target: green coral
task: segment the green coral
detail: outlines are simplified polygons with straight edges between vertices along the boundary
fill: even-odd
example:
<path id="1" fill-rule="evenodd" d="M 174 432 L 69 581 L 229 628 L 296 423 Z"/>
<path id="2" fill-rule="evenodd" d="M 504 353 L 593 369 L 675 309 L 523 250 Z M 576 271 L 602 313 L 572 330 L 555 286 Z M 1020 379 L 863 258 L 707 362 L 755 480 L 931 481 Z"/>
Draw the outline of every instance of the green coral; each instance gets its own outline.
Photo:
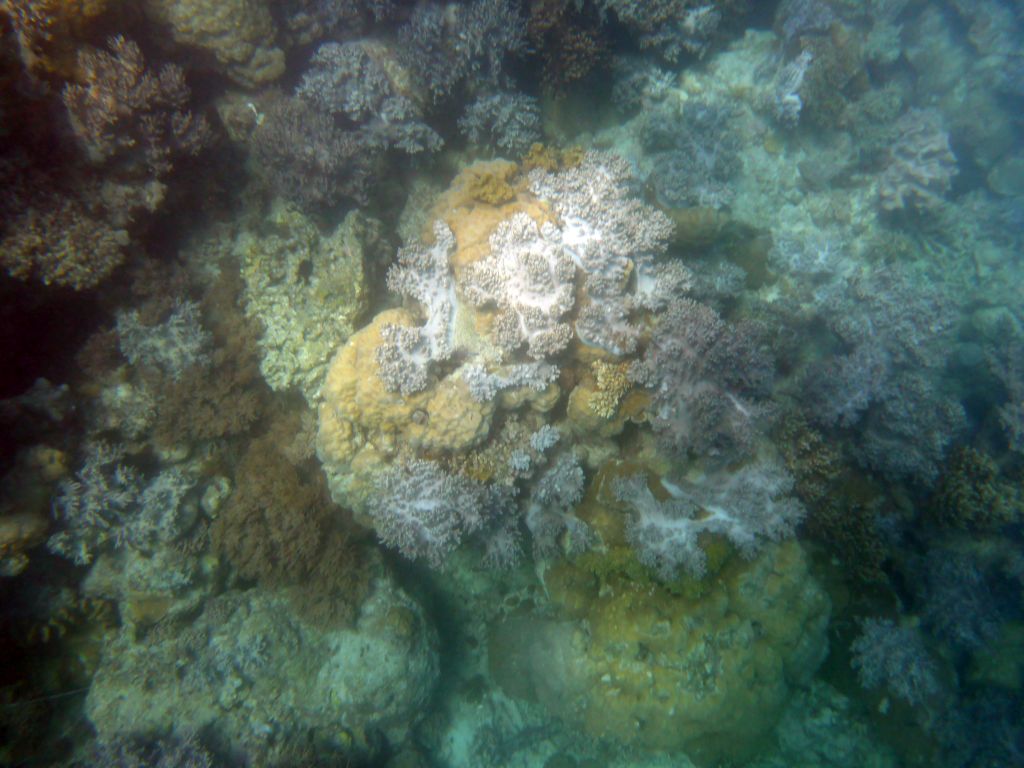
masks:
<path id="1" fill-rule="evenodd" d="M 247 231 L 240 235 L 235 245 L 246 287 L 244 293 L 246 314 L 262 323 L 264 331 L 260 341 L 262 374 L 274 390 L 299 389 L 310 402 L 315 402 L 330 358 L 354 330 L 367 306 L 367 294 L 363 262 L 380 244 L 380 224 L 357 212 L 350 212 L 334 232 L 323 236 L 314 223 L 292 206 L 278 203 L 268 217 L 265 231 Z"/>

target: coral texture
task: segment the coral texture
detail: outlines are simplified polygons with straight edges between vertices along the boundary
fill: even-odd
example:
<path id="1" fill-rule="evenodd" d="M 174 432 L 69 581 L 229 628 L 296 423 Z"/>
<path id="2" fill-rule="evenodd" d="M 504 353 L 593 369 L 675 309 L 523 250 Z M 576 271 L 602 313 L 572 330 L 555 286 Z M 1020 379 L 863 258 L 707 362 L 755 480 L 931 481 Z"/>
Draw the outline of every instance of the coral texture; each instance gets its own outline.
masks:
<path id="1" fill-rule="evenodd" d="M 679 566 L 698 578 L 706 573 L 706 554 L 700 546 L 700 536 L 710 533 L 724 535 L 745 557 L 752 557 L 767 542 L 780 540 L 792 536 L 804 513 L 802 506 L 791 495 L 794 481 L 780 465 L 767 461 L 760 461 L 722 475 L 703 478 L 695 482 L 661 483 L 670 498 L 659 502 L 651 491 L 646 476 L 638 474 L 616 480 L 614 487 L 615 496 L 633 510 L 633 517 L 625 532 L 641 562 L 655 570 L 663 581 L 675 579 Z"/>
<path id="2" fill-rule="evenodd" d="M 914 108 L 907 112 L 897 123 L 899 138 L 892 147 L 888 165 L 879 180 L 880 203 L 884 210 L 925 210 L 936 207 L 950 188 L 952 179 L 957 174 L 957 160 L 950 147 L 948 134 L 943 127 L 941 114 L 937 111 Z"/>
<path id="3" fill-rule="evenodd" d="M 176 42 L 181 45 L 195 47 L 207 52 L 215 59 L 218 69 L 243 87 L 253 88 L 272 82 L 283 74 L 285 69 L 284 53 L 276 46 L 277 30 L 268 0 L 230 0 L 226 2 L 211 2 L 207 0 L 144 0 L 144 10 L 158 23 L 167 26 Z"/>

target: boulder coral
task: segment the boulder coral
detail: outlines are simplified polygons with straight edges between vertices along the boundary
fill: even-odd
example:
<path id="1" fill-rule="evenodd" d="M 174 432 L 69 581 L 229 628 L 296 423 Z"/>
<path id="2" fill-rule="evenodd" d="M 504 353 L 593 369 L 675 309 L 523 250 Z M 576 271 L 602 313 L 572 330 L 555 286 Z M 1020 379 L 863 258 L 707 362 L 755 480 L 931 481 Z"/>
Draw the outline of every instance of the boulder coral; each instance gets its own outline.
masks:
<path id="1" fill-rule="evenodd" d="M 243 87 L 254 88 L 274 81 L 285 72 L 285 54 L 276 44 L 277 30 L 268 0 L 231 0 L 227 2 L 207 0 L 145 0 L 144 9 L 153 20 L 168 27 L 174 40 L 180 45 L 198 48 L 212 55 L 219 71 Z"/>
<path id="2" fill-rule="evenodd" d="M 541 703 L 548 711 L 596 738 L 649 750 L 683 750 L 699 765 L 714 765 L 724 760 L 742 760 L 767 745 L 769 735 L 792 692 L 809 681 L 827 653 L 826 628 L 831 608 L 826 594 L 808 573 L 808 559 L 798 544 L 791 542 L 769 546 L 753 562 L 730 556 L 701 595 L 681 595 L 621 576 L 600 581 L 572 566 L 560 565 L 548 574 L 546 584 L 562 618 L 516 615 L 493 625 L 489 642 L 490 672 L 509 695 Z"/>

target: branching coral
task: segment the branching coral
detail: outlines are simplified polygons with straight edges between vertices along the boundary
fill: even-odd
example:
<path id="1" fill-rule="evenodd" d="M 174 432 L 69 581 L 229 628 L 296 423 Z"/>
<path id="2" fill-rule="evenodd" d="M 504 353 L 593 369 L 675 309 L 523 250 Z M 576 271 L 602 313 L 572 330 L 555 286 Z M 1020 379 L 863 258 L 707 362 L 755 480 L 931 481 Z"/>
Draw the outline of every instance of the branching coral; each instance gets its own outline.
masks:
<path id="1" fill-rule="evenodd" d="M 498 225 L 490 239 L 490 256 L 469 266 L 460 280 L 461 289 L 471 303 L 478 305 L 493 303 L 500 309 L 492 329 L 498 346 L 510 353 L 526 343 L 530 355 L 539 360 L 545 359 L 565 349 L 572 336 L 571 327 L 562 319 L 573 307 L 575 266 L 560 242 L 560 233 L 554 225 L 546 223 L 539 227 L 527 214 L 520 213 Z"/>
<path id="2" fill-rule="evenodd" d="M 377 494 L 371 501 L 370 514 L 380 538 L 386 545 L 396 548 L 409 558 L 424 558 L 435 567 L 440 567 L 448 554 L 458 546 L 466 535 L 480 529 L 487 515 L 488 492 L 484 487 L 462 476 L 447 474 L 438 464 L 416 458 L 385 471 L 377 480 Z"/>
<path id="3" fill-rule="evenodd" d="M 862 686 L 869 689 L 883 688 L 912 706 L 923 704 L 940 691 L 934 663 L 929 655 L 920 632 L 917 628 L 908 624 L 896 624 L 891 619 L 869 618 L 861 622 L 861 633 L 851 646 L 853 656 L 852 665 L 857 671 Z"/>
<path id="4" fill-rule="evenodd" d="M 179 380 L 186 371 L 194 366 L 204 366 L 209 360 L 209 348 L 213 339 L 202 325 L 198 305 L 189 301 L 183 301 L 178 303 L 164 322 L 156 326 L 143 326 L 137 310 L 119 313 L 117 320 L 117 328 L 120 350 L 132 365 L 155 369 L 175 380 Z"/>
<path id="5" fill-rule="evenodd" d="M 485 147 L 516 157 L 523 154 L 541 138 L 541 116 L 539 106 L 535 98 L 519 93 L 497 93 L 479 97 L 466 107 L 465 113 L 459 120 L 459 128 L 472 144 Z"/>
<path id="6" fill-rule="evenodd" d="M 638 36 L 641 47 L 654 48 L 667 60 L 674 62 L 685 53 L 703 56 L 714 40 L 724 20 L 730 15 L 743 10 L 745 3 L 726 0 L 711 2 L 704 0 L 597 0 L 598 7 L 607 12 L 613 12 L 619 21 Z"/>
<path id="7" fill-rule="evenodd" d="M 403 57 L 409 69 L 416 74 L 423 88 L 436 102 L 451 95 L 456 88 L 468 80 L 489 85 L 502 84 L 507 80 L 503 66 L 506 55 L 523 53 L 526 43 L 526 25 L 516 6 L 508 0 L 482 0 L 469 4 L 450 4 L 446 6 L 433 2 L 418 3 L 409 21 L 399 31 Z"/>
<path id="8" fill-rule="evenodd" d="M 120 174 L 159 177 L 170 171 L 174 156 L 195 155 L 210 141 L 210 129 L 204 118 L 194 116 L 187 108 L 189 93 L 181 69 L 171 64 L 164 66 L 158 75 L 148 71 L 138 45 L 122 37 L 114 37 L 108 43 L 109 51 L 86 50 L 79 54 L 78 66 L 82 82 L 68 85 L 63 96 L 75 137 L 93 163 L 113 166 Z"/>
<path id="9" fill-rule="evenodd" d="M 455 239 L 450 229 L 440 220 L 434 226 L 435 243 L 430 247 L 408 247 L 399 250 L 396 264 L 389 270 L 388 285 L 391 290 L 416 300 L 423 308 L 426 319 L 424 326 L 412 328 L 394 325 L 386 325 L 382 331 L 384 342 L 377 350 L 378 373 L 389 390 L 408 394 L 426 389 L 431 363 L 447 360 L 454 351 L 454 317 L 456 309 L 455 288 L 448 259 L 455 247 Z"/>
<path id="10" fill-rule="evenodd" d="M 347 199 L 366 201 L 369 184 L 374 174 L 375 153 L 368 153 L 356 133 L 340 129 L 333 118 L 300 99 L 279 96 L 270 98 L 265 107 L 262 120 L 253 133 L 251 141 L 260 173 L 268 184 L 302 205 L 315 208 L 327 208 Z"/>
<path id="11" fill-rule="evenodd" d="M 720 476 L 706 477 L 697 482 L 661 483 L 669 499 L 660 501 L 653 493 L 646 476 L 639 474 L 618 478 L 613 485 L 616 497 L 631 508 L 633 514 L 625 532 L 640 561 L 653 569 L 663 581 L 672 581 L 681 567 L 698 578 L 706 572 L 706 556 L 701 546 L 701 536 L 705 534 L 723 534 L 746 557 L 753 557 L 767 541 L 777 541 L 791 536 L 804 514 L 803 507 L 790 495 L 794 481 L 781 466 L 765 459 Z"/>
<path id="12" fill-rule="evenodd" d="M 749 326 L 730 327 L 711 308 L 688 299 L 681 299 L 672 303 L 658 321 L 642 359 L 634 364 L 630 374 L 632 380 L 647 387 L 652 393 L 650 417 L 654 427 L 670 450 L 684 455 L 690 452 L 728 457 L 745 454 L 750 448 L 759 411 L 754 401 L 769 388 L 772 375 L 771 365 L 760 345 L 756 329 Z"/>
<path id="13" fill-rule="evenodd" d="M 393 60 L 394 54 L 384 45 L 368 41 L 353 41 L 344 43 L 327 43 L 319 47 L 296 91 L 297 96 L 309 102 L 320 111 L 350 123 L 358 133 L 358 141 L 369 150 L 380 151 L 396 149 L 412 154 L 440 149 L 443 143 L 441 137 L 422 121 L 421 109 L 407 92 L 409 75 Z"/>

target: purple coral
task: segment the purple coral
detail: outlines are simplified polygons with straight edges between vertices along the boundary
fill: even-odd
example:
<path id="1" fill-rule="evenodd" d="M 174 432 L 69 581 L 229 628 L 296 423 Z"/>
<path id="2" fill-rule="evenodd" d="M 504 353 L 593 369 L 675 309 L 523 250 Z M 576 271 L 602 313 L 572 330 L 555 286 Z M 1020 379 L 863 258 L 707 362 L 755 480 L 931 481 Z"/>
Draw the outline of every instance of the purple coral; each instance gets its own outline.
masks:
<path id="1" fill-rule="evenodd" d="M 731 327 L 707 306 L 685 298 L 674 301 L 658 319 L 650 342 L 641 359 L 631 366 L 631 380 L 647 387 L 652 393 L 650 420 L 668 447 L 680 455 L 689 452 L 727 457 L 745 453 L 749 447 L 759 411 L 754 400 L 768 388 L 772 376 L 771 365 L 758 342 L 756 329 L 746 326 Z"/>
<path id="2" fill-rule="evenodd" d="M 298 98 L 278 97 L 269 99 L 251 138 L 254 153 L 261 171 L 268 183 L 302 205 L 317 208 L 331 207 L 347 197 L 361 203 L 366 200 L 376 158 L 374 151 L 362 141 L 356 132 L 342 130 L 331 116 Z"/>
<path id="3" fill-rule="evenodd" d="M 572 337 L 571 327 L 561 318 L 573 308 L 575 265 L 563 247 L 557 227 L 549 223 L 538 226 L 526 213 L 518 213 L 510 219 L 499 224 L 489 239 L 490 253 L 485 259 L 468 266 L 460 281 L 460 288 L 470 302 L 476 305 L 495 304 L 499 310 L 493 325 L 495 340 L 501 348 L 511 353 L 525 342 L 531 357 L 544 359 L 565 349 Z"/>
<path id="4" fill-rule="evenodd" d="M 489 147 L 495 151 L 508 153 L 514 156 L 523 155 L 530 146 L 541 139 L 541 112 L 536 98 L 520 93 L 497 93 L 480 97 L 467 106 L 465 113 L 458 121 L 459 128 L 472 144 Z"/>
<path id="5" fill-rule="evenodd" d="M 957 160 L 950 147 L 948 134 L 943 125 L 942 116 L 937 110 L 913 108 L 902 116 L 896 125 L 900 135 L 891 149 L 888 165 L 879 179 L 879 192 L 882 209 L 890 211 L 907 209 L 926 210 L 938 206 L 957 172 Z"/>
<path id="6" fill-rule="evenodd" d="M 706 573 L 706 556 L 700 545 L 700 535 L 709 533 L 725 535 L 746 558 L 755 555 L 766 541 L 777 541 L 791 536 L 804 514 L 802 506 L 792 497 L 793 479 L 780 465 L 769 461 L 759 461 L 735 471 L 707 477 L 698 482 L 670 483 L 662 479 L 661 483 L 669 498 L 663 501 L 655 498 L 645 475 L 638 474 L 616 479 L 613 487 L 616 497 L 631 508 L 632 514 L 625 533 L 641 562 L 655 570 L 661 580 L 674 580 L 680 566 L 697 578 Z"/>
<path id="7" fill-rule="evenodd" d="M 424 558 L 434 567 L 440 567 L 448 554 L 456 549 L 466 535 L 480 529 L 485 521 L 485 507 L 488 495 L 485 488 L 462 476 L 448 474 L 435 462 L 413 458 L 378 475 L 375 491 L 370 501 L 369 512 L 381 541 L 411 559 Z"/>
<path id="8" fill-rule="evenodd" d="M 377 349 L 378 372 L 387 389 L 407 395 L 426 388 L 431 364 L 449 359 L 454 351 L 454 317 L 456 309 L 455 287 L 449 264 L 449 256 L 455 249 L 455 238 L 449 227 L 439 219 L 434 225 L 435 243 L 431 246 L 410 246 L 399 250 L 397 260 L 388 273 L 388 288 L 418 302 L 426 319 L 423 327 L 385 325 L 382 331 L 383 344 Z"/>
<path id="9" fill-rule="evenodd" d="M 535 485 L 526 511 L 525 522 L 532 536 L 535 556 L 539 559 L 553 556 L 563 548 L 571 555 L 586 551 L 594 542 L 595 534 L 589 526 L 573 514 L 573 509 L 582 499 L 585 486 L 585 476 L 576 454 L 562 453 L 544 472 Z"/>
<path id="10" fill-rule="evenodd" d="M 889 619 L 870 618 L 861 621 L 861 633 L 851 646 L 853 668 L 857 671 L 861 685 L 868 689 L 885 688 L 895 697 L 902 699 L 913 707 L 924 703 L 940 691 L 934 665 L 925 647 L 920 631 L 915 627 L 905 624 L 898 625 Z"/>

